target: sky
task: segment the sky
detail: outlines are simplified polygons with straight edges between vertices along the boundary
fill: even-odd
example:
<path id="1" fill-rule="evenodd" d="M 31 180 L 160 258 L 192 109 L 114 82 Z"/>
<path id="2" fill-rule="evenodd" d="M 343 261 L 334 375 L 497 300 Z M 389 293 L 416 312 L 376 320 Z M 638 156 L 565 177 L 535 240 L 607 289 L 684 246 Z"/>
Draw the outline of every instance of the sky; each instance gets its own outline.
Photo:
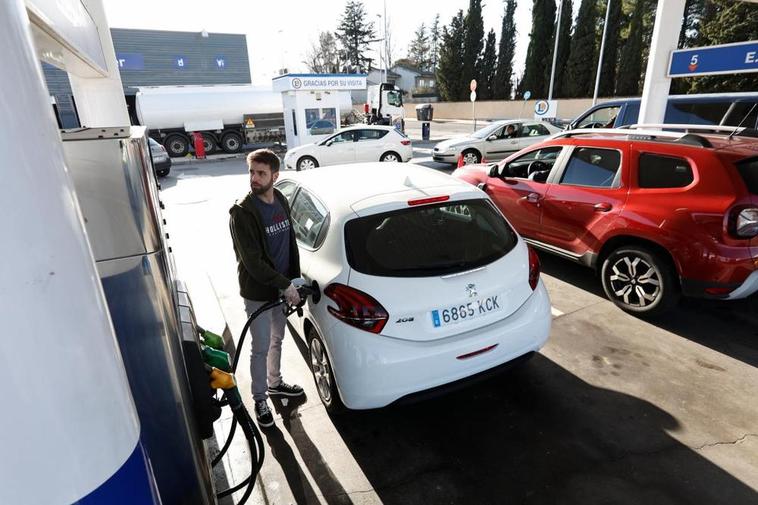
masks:
<path id="1" fill-rule="evenodd" d="M 195 0 L 103 0 L 110 27 L 118 28 L 132 28 L 180 31 L 200 31 L 246 34 L 250 61 L 252 83 L 262 85 L 269 84 L 280 68 L 287 68 L 291 73 L 308 71 L 303 61 L 308 51 L 317 39 L 320 31 L 333 31 L 337 28 L 346 0 L 277 0 L 264 2 L 259 0 L 218 0 L 199 2 Z M 423 21 L 429 27 L 436 13 L 440 13 L 440 25 L 448 25 L 458 9 L 468 10 L 468 0 L 386 0 L 387 18 L 390 26 L 394 60 L 405 56 L 414 32 Z M 519 76 L 523 70 L 531 22 L 531 0 L 519 0 L 516 14 L 517 40 L 514 67 Z M 485 34 L 493 27 L 499 39 L 504 7 L 502 0 L 484 0 L 483 13 Z M 370 19 L 376 22 L 377 38 L 381 38 L 382 18 L 385 0 L 363 0 Z M 377 62 L 380 43 L 374 43 L 372 56 Z"/>

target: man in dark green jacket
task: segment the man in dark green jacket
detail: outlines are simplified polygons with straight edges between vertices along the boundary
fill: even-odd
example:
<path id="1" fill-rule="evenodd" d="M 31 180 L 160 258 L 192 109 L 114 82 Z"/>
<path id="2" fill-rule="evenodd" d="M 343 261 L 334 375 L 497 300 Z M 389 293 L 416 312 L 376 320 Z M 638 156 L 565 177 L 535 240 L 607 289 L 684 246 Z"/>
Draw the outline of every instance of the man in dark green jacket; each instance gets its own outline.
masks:
<path id="1" fill-rule="evenodd" d="M 287 200 L 273 185 L 278 178 L 280 163 L 276 154 L 269 150 L 262 149 L 250 153 L 247 158 L 251 191 L 230 209 L 230 228 L 237 262 L 240 293 L 244 300 L 248 316 L 263 305 L 283 295 L 289 304 L 296 305 L 301 300 L 290 280 L 300 276 L 299 255 Z M 304 394 L 301 387 L 284 383 L 280 371 L 282 342 L 286 320 L 282 311 L 275 308 L 259 315 L 251 324 L 250 331 L 252 342 L 251 367 L 252 386 L 257 422 L 263 427 L 274 425 L 273 416 L 267 402 L 267 396 L 298 396 Z"/>

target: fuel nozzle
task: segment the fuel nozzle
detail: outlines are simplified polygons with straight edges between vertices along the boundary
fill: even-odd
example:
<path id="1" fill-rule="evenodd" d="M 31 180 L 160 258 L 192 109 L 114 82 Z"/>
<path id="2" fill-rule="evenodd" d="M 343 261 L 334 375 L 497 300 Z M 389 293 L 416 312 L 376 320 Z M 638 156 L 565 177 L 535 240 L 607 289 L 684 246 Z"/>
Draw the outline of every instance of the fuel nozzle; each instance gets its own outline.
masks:
<path id="1" fill-rule="evenodd" d="M 313 279 L 309 284 L 304 278 L 300 277 L 292 280 L 292 284 L 296 287 L 301 298 L 301 305 L 304 304 L 305 298 L 309 296 L 314 304 L 320 301 L 321 294 L 318 283 Z"/>
<path id="2" fill-rule="evenodd" d="M 225 347 L 224 344 L 224 340 L 221 336 L 203 328 L 198 325 L 197 328 L 198 332 L 203 344 L 218 350 L 223 351 Z"/>

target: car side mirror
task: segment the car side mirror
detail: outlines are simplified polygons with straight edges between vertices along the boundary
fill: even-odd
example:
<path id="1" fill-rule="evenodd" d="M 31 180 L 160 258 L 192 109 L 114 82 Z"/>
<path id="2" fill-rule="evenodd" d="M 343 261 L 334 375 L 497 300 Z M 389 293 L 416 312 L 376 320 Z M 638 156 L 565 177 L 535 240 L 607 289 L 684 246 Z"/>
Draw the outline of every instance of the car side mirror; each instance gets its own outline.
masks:
<path id="1" fill-rule="evenodd" d="M 498 136 L 494 134 L 492 135 L 490 135 L 487 139 L 487 141 L 493 141 L 498 139 Z"/>
<path id="2" fill-rule="evenodd" d="M 499 174 L 499 169 L 497 164 L 490 166 L 489 174 L 488 172 L 489 177 L 499 177 L 500 173 Z"/>
<path id="3" fill-rule="evenodd" d="M 331 146 L 333 143 L 333 141 L 331 140 L 329 141 L 327 141 L 324 145 L 328 147 L 332 147 Z"/>

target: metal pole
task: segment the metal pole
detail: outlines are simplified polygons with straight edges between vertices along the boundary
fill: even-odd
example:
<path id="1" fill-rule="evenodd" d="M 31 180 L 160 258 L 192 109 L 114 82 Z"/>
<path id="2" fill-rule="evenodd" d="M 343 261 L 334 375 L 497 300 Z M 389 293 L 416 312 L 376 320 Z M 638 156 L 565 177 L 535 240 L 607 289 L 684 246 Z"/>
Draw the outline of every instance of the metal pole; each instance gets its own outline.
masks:
<path id="1" fill-rule="evenodd" d="M 550 76 L 549 92 L 548 101 L 552 100 L 553 96 L 553 92 L 555 72 L 560 31 L 560 27 L 562 12 L 563 0 L 560 0 L 558 8 L 558 15 L 556 24 L 554 49 L 552 61 L 551 78 Z"/>
<path id="2" fill-rule="evenodd" d="M 602 63 L 603 59 L 604 47 L 606 38 L 608 21 L 609 19 L 610 8 L 612 0 L 608 0 L 607 5 L 603 34 L 601 41 L 601 46 L 599 56 L 595 86 L 592 105 L 595 106 L 597 102 L 601 72 Z"/>
<path id="3" fill-rule="evenodd" d="M 387 82 L 388 69 L 389 63 L 388 64 L 389 54 L 389 47 L 387 39 L 387 27 L 386 0 L 384 0 L 383 7 L 383 28 L 384 36 L 383 34 L 384 42 L 384 81 L 382 82 Z"/>
<path id="4" fill-rule="evenodd" d="M 476 130 L 476 124 L 475 105 L 475 101 L 476 100 L 472 101 L 472 113 L 473 123 L 473 127 L 474 133 Z"/>

